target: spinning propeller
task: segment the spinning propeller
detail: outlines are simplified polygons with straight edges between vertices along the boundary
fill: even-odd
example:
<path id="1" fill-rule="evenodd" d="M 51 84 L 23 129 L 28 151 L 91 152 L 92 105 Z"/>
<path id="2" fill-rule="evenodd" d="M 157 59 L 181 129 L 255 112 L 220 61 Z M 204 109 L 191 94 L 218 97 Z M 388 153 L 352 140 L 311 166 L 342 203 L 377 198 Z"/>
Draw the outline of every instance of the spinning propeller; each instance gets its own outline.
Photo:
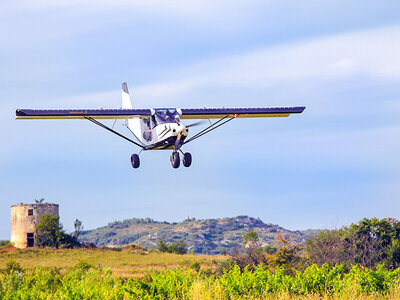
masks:
<path id="1" fill-rule="evenodd" d="M 186 128 L 195 127 L 199 125 L 204 124 L 205 121 L 201 121 L 197 122 L 187 125 Z"/>
<path id="2" fill-rule="evenodd" d="M 180 131 L 175 142 L 174 147 L 175 152 L 178 149 L 183 132 L 183 131 L 187 129 L 187 128 L 194 127 L 198 126 L 204 123 L 204 121 L 201 121 L 197 122 L 190 124 L 186 126 L 185 127 L 185 128 Z"/>

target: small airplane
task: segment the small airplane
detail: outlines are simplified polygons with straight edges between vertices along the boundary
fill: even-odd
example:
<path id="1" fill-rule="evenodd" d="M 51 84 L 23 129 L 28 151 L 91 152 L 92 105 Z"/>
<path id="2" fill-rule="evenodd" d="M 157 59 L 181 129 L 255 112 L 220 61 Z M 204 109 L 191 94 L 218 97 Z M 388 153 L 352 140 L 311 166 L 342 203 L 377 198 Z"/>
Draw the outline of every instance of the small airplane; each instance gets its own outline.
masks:
<path id="1" fill-rule="evenodd" d="M 184 153 L 181 148 L 184 145 L 210 132 L 236 118 L 275 117 L 287 117 L 291 114 L 298 114 L 303 112 L 306 107 L 284 107 L 262 108 L 191 108 L 185 109 L 175 108 L 133 109 L 126 81 L 122 85 L 122 109 L 47 109 L 43 110 L 25 109 L 16 109 L 16 119 L 86 119 L 128 141 L 141 148 L 140 153 L 131 155 L 131 164 L 134 169 L 139 168 L 140 164 L 140 160 L 139 156 L 142 151 L 153 150 L 161 150 L 168 149 L 173 150 L 170 159 L 173 168 L 179 168 L 180 164 L 180 152 L 183 158 L 183 166 L 190 167 L 192 163 L 192 155 L 188 152 Z M 181 119 L 208 119 L 210 125 L 190 138 L 188 138 L 189 128 L 200 125 L 202 121 L 186 125 L 183 124 Z M 136 141 L 114 130 L 113 128 L 117 119 L 125 119 L 124 125 L 128 128 L 136 139 Z M 105 126 L 99 119 L 115 119 L 113 127 Z M 219 119 L 212 123 L 209 119 Z"/>

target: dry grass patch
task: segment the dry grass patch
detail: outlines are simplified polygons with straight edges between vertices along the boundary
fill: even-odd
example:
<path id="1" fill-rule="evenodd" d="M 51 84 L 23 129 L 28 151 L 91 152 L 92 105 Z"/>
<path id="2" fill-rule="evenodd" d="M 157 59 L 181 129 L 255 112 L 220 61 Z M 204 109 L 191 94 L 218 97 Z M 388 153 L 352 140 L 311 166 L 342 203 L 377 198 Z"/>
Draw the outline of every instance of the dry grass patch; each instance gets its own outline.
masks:
<path id="1" fill-rule="evenodd" d="M 226 257 L 222 256 L 192 255 L 182 255 L 166 253 L 161 253 L 157 251 L 140 251 L 133 247 L 116 248 L 71 249 L 64 249 L 34 248 L 19 250 L 12 247 L 0 247 L 0 268 L 4 268 L 9 261 L 13 260 L 17 262 L 25 269 L 29 271 L 33 270 L 39 267 L 57 267 L 64 271 L 83 261 L 94 266 L 102 266 L 111 269 L 116 276 L 140 277 L 144 275 L 147 271 L 152 269 L 159 270 L 181 266 L 189 266 L 196 261 L 201 264 L 202 268 L 212 268 L 216 265 L 212 261 L 226 259 Z"/>

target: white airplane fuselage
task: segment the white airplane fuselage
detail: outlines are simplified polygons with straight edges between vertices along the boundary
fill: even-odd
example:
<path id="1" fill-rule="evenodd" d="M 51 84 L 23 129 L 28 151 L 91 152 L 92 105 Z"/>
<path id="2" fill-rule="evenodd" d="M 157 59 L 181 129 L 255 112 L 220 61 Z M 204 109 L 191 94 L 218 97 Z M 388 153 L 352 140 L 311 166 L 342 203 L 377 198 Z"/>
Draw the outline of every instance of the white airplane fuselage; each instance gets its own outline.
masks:
<path id="1" fill-rule="evenodd" d="M 153 109 L 154 113 L 150 118 L 136 117 L 127 120 L 126 125 L 140 142 L 145 146 L 145 150 L 168 149 L 174 149 L 174 147 L 180 148 L 188 134 L 189 130 L 179 119 L 179 114 L 176 109 Z M 177 139 L 179 140 L 177 144 Z"/>

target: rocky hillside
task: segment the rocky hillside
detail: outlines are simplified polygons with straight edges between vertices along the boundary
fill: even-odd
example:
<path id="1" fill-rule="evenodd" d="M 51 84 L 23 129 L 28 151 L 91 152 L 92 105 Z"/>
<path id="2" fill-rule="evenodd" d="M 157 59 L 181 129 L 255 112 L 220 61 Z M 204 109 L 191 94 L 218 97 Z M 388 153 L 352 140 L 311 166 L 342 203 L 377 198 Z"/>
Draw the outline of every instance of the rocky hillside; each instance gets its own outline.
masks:
<path id="1" fill-rule="evenodd" d="M 184 241 L 190 249 L 194 249 L 195 253 L 214 254 L 229 252 L 233 247 L 241 245 L 243 234 L 252 229 L 257 231 L 262 245 L 274 245 L 277 233 L 281 234 L 286 237 L 292 236 L 292 241 L 299 242 L 306 240 L 310 234 L 315 234 L 316 231 L 291 231 L 274 224 L 267 224 L 259 219 L 246 216 L 239 216 L 234 218 L 212 219 L 199 220 L 189 219 L 178 223 L 158 222 L 148 218 L 144 219 L 136 219 L 136 218 L 110 223 L 107 226 L 83 232 L 80 238 L 83 241 L 94 243 L 99 246 L 104 246 L 111 245 L 120 246 L 132 243 L 138 244 L 147 248 L 156 248 L 159 240 L 163 239 L 169 242 L 173 242 Z"/>

